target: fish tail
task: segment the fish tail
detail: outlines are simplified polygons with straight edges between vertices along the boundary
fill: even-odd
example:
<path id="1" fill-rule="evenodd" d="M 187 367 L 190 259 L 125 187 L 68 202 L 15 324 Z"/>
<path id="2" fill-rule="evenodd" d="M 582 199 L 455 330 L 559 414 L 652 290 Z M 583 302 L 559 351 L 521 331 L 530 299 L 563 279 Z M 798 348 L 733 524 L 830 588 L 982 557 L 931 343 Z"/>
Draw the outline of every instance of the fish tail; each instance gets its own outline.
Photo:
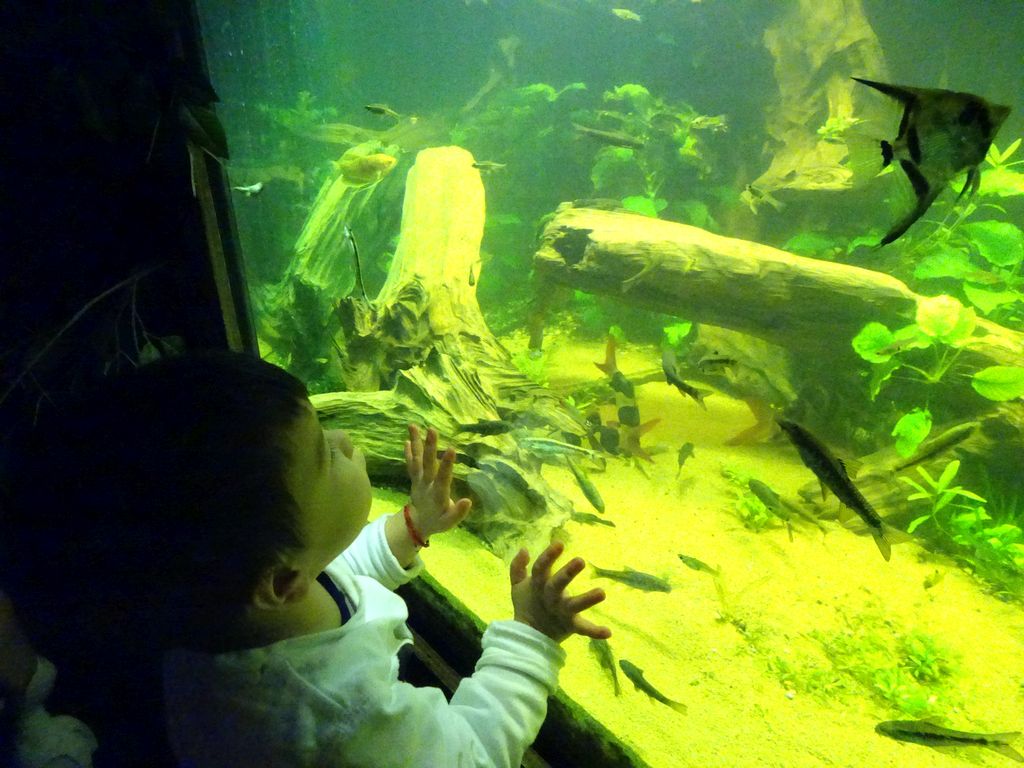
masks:
<path id="1" fill-rule="evenodd" d="M 894 157 L 894 150 L 891 143 L 883 139 L 880 144 L 883 161 L 883 167 L 887 167 L 891 164 Z"/>
<path id="2" fill-rule="evenodd" d="M 692 398 L 707 412 L 707 406 L 704 400 L 707 393 L 703 390 L 698 389 L 694 387 Z"/>
<path id="3" fill-rule="evenodd" d="M 1012 759 L 1020 763 L 1024 763 L 1024 756 L 1010 745 L 1003 743 L 989 743 L 984 745 L 991 750 L 996 752 L 1004 756 Z"/>
<path id="4" fill-rule="evenodd" d="M 688 709 L 687 705 L 681 702 L 669 701 L 665 703 L 667 703 L 669 707 L 678 712 L 684 715 L 688 713 Z"/>
<path id="5" fill-rule="evenodd" d="M 885 560 L 889 561 L 891 557 L 891 546 L 889 541 L 881 528 L 872 528 L 871 531 L 872 536 L 882 555 Z"/>

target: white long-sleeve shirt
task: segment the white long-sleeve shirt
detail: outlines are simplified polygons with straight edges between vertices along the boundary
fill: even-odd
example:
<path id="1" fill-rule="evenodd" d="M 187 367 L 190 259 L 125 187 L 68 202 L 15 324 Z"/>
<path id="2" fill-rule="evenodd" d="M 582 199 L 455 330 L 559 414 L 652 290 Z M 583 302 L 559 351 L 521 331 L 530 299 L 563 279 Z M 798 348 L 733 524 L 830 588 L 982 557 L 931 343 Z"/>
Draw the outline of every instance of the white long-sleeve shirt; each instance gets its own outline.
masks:
<path id="1" fill-rule="evenodd" d="M 406 571 L 390 553 L 381 518 L 365 527 L 355 542 L 325 571 L 354 606 L 352 617 L 337 629 L 291 638 L 260 648 L 214 655 L 180 650 L 165 657 L 165 695 L 170 739 L 181 764 L 190 768 L 276 768 L 306 766 L 321 768 L 518 768 L 526 748 L 534 740 L 546 713 L 547 697 L 555 691 L 565 652 L 554 642 L 529 626 L 513 621 L 493 622 L 483 634 L 483 651 L 473 675 L 463 680 L 449 703 L 439 688 L 417 687 L 398 681 L 398 650 L 411 642 L 406 604 L 390 590 L 414 577 L 423 568 L 420 560 Z"/>

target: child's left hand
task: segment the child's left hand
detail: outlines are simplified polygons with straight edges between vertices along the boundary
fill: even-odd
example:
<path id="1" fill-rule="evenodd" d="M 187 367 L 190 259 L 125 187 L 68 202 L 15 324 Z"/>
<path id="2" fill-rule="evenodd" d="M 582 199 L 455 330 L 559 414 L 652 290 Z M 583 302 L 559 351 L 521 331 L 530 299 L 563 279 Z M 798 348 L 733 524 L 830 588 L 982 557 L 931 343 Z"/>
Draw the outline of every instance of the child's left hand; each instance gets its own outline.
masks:
<path id="1" fill-rule="evenodd" d="M 450 498 L 452 471 L 455 460 L 455 451 L 450 447 L 438 461 L 437 454 L 437 432 L 432 428 L 428 428 L 425 442 L 421 440 L 417 425 L 409 424 L 409 439 L 405 443 L 405 457 L 409 476 L 412 484 L 410 496 L 412 507 L 410 515 L 415 526 L 424 539 L 429 539 L 431 535 L 449 530 L 459 524 L 469 513 L 472 501 L 463 497 L 456 502 Z"/>

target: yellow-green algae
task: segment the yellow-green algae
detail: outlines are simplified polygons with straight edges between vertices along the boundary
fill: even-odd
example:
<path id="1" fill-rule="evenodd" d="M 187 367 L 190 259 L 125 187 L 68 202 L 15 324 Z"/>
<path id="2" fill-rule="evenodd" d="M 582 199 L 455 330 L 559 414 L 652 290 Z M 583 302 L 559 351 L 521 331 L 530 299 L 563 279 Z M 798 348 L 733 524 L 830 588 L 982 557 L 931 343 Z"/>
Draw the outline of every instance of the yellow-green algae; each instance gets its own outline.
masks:
<path id="1" fill-rule="evenodd" d="M 644 444 L 664 448 L 644 467 L 649 479 L 625 461 L 609 461 L 607 472 L 592 474 L 616 528 L 568 522 L 561 534 L 571 552 L 608 569 L 630 566 L 670 580 L 671 594 L 641 592 L 583 573 L 576 588 L 603 587 L 609 598 L 591 616 L 613 628 L 612 651 L 644 669 L 648 680 L 670 698 L 686 703 L 690 713 L 684 716 L 646 697 L 622 677 L 622 696 L 614 696 L 611 681 L 581 637 L 567 640 L 568 661 L 561 677 L 561 696 L 582 707 L 653 768 L 689 766 L 909 766 L 1006 765 L 1006 758 L 985 751 L 961 750 L 948 754 L 892 741 L 873 732 L 877 721 L 911 717 L 857 676 L 851 668 L 877 662 L 881 679 L 898 665 L 879 662 L 880 647 L 904 648 L 912 637 L 930 637 L 956 664 L 937 689 L 935 704 L 959 728 L 992 731 L 1018 730 L 1024 723 L 1024 612 L 983 592 L 980 584 L 949 561 L 927 554 L 912 542 L 896 546 L 891 563 L 884 563 L 871 541 L 827 522 L 828 534 L 800 525 L 791 543 L 783 526 L 756 533 L 745 528 L 735 514 L 735 489 L 721 474 L 723 467 L 765 479 L 780 492 L 791 494 L 812 477 L 783 442 L 729 448 L 724 441 L 751 422 L 746 406 L 722 396 L 709 397 L 707 412 L 660 381 L 636 388 L 642 419 L 661 417 Z M 430 575 L 482 622 L 511 617 L 507 567 L 470 534 L 457 530 L 436 538 L 424 556 Z M 604 347 L 547 339 L 549 386 L 565 392 L 584 382 Z M 544 467 L 545 478 L 583 511 L 592 511 L 567 469 Z M 658 354 L 652 349 L 620 349 L 619 367 L 625 372 L 650 369 Z M 687 568 L 676 557 L 681 552 L 721 568 L 724 603 L 710 576 Z M 693 442 L 696 450 L 676 480 L 678 445 Z M 389 492 L 373 513 L 389 511 L 399 502 Z M 945 577 L 928 590 L 924 585 L 938 567 Z M 857 657 L 858 642 L 873 645 Z"/>

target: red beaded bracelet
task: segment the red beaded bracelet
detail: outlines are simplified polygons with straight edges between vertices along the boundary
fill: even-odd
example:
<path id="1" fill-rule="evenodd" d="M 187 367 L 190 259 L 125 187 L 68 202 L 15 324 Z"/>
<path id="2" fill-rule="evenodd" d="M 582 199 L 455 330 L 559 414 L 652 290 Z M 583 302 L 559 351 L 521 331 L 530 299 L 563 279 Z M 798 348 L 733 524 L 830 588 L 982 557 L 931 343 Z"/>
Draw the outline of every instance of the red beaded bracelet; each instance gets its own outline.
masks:
<path id="1" fill-rule="evenodd" d="M 411 518 L 410 505 L 406 504 L 403 509 L 403 514 L 407 530 L 414 544 L 419 547 L 424 548 L 429 547 L 429 541 L 425 540 L 417 530 Z"/>

